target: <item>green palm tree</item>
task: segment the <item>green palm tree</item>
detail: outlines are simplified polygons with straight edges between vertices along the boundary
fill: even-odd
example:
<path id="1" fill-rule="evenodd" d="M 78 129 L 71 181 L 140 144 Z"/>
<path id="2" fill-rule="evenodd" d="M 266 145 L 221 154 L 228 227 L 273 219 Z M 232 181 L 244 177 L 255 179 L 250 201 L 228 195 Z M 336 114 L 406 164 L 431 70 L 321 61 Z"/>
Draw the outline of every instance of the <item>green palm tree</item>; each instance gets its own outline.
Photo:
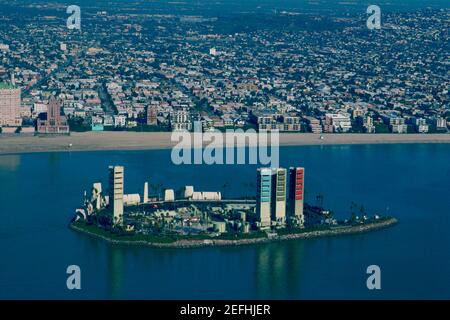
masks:
<path id="1" fill-rule="evenodd" d="M 319 207 L 323 208 L 324 198 L 323 194 L 320 194 L 316 196 L 316 200 L 318 204 Z"/>
<path id="2" fill-rule="evenodd" d="M 354 221 L 356 220 L 356 215 L 354 211 L 354 210 L 357 206 L 355 202 L 354 203 L 352 200 L 350 209 L 351 213 L 351 220 Z"/>
<path id="3" fill-rule="evenodd" d="M 360 210 L 361 216 L 364 216 L 366 212 L 365 208 L 362 204 L 360 207 Z"/>
<path id="4" fill-rule="evenodd" d="M 225 192 L 226 188 L 230 187 L 229 186 L 228 182 L 225 182 L 222 186 L 222 198 L 226 197 L 225 196 Z"/>
<path id="5" fill-rule="evenodd" d="M 153 195 L 157 194 L 158 188 L 158 184 L 152 184 L 151 183 L 150 188 L 152 191 Z"/>

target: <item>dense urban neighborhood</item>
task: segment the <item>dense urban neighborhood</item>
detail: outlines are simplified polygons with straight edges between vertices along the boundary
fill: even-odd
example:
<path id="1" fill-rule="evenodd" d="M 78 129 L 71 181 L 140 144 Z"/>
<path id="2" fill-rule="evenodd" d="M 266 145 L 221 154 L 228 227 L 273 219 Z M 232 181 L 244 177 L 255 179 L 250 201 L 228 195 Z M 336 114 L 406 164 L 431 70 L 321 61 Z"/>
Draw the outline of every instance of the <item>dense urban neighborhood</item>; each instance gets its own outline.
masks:
<path id="1" fill-rule="evenodd" d="M 230 128 L 325 133 L 446 133 L 450 123 L 448 32 L 448 10 L 423 10 L 412 13 L 390 13 L 383 16 L 382 30 L 367 30 L 364 15 L 311 15 L 294 12 L 277 12 L 260 16 L 194 16 L 182 14 L 130 13 L 125 4 L 103 11 L 88 7 L 82 9 L 82 30 L 67 28 L 66 6 L 52 3 L 39 5 L 22 4 L 14 9 L 1 0 L 0 21 L 0 123 L 2 134 L 67 134 L 71 131 L 165 131 L 194 130 L 194 123 L 200 123 L 204 132 Z"/>
<path id="2" fill-rule="evenodd" d="M 283 314 L 304 314 L 306 309 L 295 302 L 319 301 L 434 300 L 450 299 L 450 165 L 450 0 L 0 0 L 0 249 L 4 258 L 0 263 L 0 300 L 75 301 L 142 301 L 150 306 L 144 312 L 165 315 L 167 319 L 224 318 L 283 318 Z M 329 309 L 332 316 L 342 309 L 347 316 L 351 307 L 340 303 Z M 135 311 L 115 304 L 114 313 Z"/>

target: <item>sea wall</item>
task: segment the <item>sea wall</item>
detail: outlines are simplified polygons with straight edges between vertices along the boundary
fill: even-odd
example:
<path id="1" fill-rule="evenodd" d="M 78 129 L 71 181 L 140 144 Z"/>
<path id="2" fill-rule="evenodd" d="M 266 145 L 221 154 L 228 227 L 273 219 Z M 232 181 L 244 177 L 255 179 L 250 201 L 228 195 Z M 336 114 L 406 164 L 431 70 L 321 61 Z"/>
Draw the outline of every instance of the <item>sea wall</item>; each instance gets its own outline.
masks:
<path id="1" fill-rule="evenodd" d="M 70 228 L 76 231 L 84 233 L 95 237 L 100 238 L 113 244 L 148 246 L 158 248 L 192 248 L 214 246 L 236 246 L 256 244 L 302 239 L 346 235 L 364 233 L 381 229 L 394 225 L 398 222 L 396 218 L 390 218 L 379 221 L 353 226 L 344 226 L 326 230 L 309 231 L 301 233 L 288 234 L 270 238 L 239 239 L 233 240 L 221 240 L 217 239 L 197 240 L 181 240 L 169 243 L 160 243 L 145 241 L 140 241 L 118 240 L 106 236 L 93 233 L 77 226 L 71 224 Z"/>

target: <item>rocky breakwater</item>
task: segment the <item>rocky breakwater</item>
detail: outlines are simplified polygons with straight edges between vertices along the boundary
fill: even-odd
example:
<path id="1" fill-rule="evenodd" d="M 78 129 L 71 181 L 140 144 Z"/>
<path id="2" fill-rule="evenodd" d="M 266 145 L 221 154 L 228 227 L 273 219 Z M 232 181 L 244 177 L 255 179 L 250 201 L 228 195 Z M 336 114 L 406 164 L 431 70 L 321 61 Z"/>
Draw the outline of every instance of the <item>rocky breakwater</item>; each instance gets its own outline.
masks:
<path id="1" fill-rule="evenodd" d="M 169 242 L 153 242 L 142 240 L 123 240 L 112 235 L 111 236 L 98 234 L 72 224 L 71 227 L 73 230 L 88 234 L 102 239 L 114 244 L 129 245 L 136 245 L 149 246 L 159 248 L 192 248 L 214 246 L 234 246 L 258 244 L 281 241 L 287 241 L 291 240 L 334 236 L 356 234 L 364 233 L 381 229 L 391 226 L 399 222 L 394 218 L 385 218 L 380 220 L 354 225 L 348 225 L 336 226 L 320 230 L 306 230 L 296 233 L 289 233 L 281 235 L 273 235 L 269 237 L 265 237 L 246 239 L 234 239 L 230 240 L 220 239 L 186 239 Z"/>

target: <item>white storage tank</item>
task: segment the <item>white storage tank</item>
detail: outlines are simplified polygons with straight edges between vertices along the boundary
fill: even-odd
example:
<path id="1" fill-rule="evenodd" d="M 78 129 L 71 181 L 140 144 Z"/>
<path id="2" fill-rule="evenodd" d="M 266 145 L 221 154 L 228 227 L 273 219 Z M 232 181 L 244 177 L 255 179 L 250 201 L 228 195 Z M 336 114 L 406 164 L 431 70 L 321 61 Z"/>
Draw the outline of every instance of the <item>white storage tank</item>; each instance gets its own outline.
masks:
<path id="1" fill-rule="evenodd" d="M 192 186 L 185 186 L 184 197 L 185 199 L 189 199 L 193 198 L 194 192 L 194 187 Z"/>
<path id="2" fill-rule="evenodd" d="M 172 202 L 175 201 L 175 193 L 173 189 L 169 189 L 165 190 L 165 192 L 164 201 L 168 202 Z"/>
<path id="3" fill-rule="evenodd" d="M 137 205 L 141 203 L 141 198 L 139 194 L 127 194 L 123 196 L 124 205 L 128 206 Z"/>
<path id="4" fill-rule="evenodd" d="M 215 231 L 219 233 L 225 233 L 226 231 L 226 223 L 222 221 L 213 221 L 212 223 L 214 226 Z"/>

